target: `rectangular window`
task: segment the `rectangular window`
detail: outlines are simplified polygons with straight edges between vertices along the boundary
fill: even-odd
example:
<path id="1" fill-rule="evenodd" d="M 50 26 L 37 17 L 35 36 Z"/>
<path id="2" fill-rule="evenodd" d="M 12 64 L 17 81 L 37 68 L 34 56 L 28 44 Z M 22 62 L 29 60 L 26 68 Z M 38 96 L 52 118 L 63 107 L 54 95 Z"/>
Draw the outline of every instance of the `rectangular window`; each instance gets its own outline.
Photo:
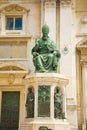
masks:
<path id="1" fill-rule="evenodd" d="M 22 16 L 17 16 L 19 17 L 15 16 L 14 17 L 12 16 L 6 16 L 6 30 L 22 30 Z"/>
<path id="2" fill-rule="evenodd" d="M 2 59 L 6 58 L 7 60 L 7 58 L 12 59 L 13 58 L 26 59 L 27 57 L 27 42 L 17 42 L 19 43 L 15 42 L 0 42 L 0 59 Z"/>

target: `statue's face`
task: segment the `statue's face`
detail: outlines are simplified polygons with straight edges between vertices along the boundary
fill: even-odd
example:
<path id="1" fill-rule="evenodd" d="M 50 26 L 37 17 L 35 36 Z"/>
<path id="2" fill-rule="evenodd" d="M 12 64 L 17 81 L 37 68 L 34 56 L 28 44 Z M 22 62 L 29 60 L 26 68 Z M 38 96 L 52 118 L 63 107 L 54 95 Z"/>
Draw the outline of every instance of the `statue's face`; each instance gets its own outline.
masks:
<path id="1" fill-rule="evenodd" d="M 48 33 L 48 31 L 43 31 L 43 39 L 46 40 L 47 40 L 48 36 L 49 31 Z"/>
<path id="2" fill-rule="evenodd" d="M 32 92 L 32 88 L 28 88 L 28 91 L 31 92 Z"/>

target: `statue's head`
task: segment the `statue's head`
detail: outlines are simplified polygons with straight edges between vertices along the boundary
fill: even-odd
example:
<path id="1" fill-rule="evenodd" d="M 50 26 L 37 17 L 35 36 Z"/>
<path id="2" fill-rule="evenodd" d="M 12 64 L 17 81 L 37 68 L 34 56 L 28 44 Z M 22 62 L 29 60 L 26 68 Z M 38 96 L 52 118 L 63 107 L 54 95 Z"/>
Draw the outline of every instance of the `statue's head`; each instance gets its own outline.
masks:
<path id="1" fill-rule="evenodd" d="M 60 88 L 58 87 L 56 87 L 56 92 L 59 92 L 60 90 Z"/>
<path id="2" fill-rule="evenodd" d="M 29 87 L 28 90 L 28 92 L 32 92 L 32 87 Z"/>
<path id="3" fill-rule="evenodd" d="M 42 30 L 43 34 L 45 32 L 49 33 L 49 27 L 46 23 L 45 25 L 43 25 Z"/>
<path id="4" fill-rule="evenodd" d="M 44 126 L 42 126 L 38 129 L 41 130 L 48 130 L 48 127 Z"/>
<path id="5" fill-rule="evenodd" d="M 44 40 L 47 40 L 49 32 L 49 28 L 48 25 L 44 24 L 46 25 L 43 25 L 42 29 L 43 37 Z"/>

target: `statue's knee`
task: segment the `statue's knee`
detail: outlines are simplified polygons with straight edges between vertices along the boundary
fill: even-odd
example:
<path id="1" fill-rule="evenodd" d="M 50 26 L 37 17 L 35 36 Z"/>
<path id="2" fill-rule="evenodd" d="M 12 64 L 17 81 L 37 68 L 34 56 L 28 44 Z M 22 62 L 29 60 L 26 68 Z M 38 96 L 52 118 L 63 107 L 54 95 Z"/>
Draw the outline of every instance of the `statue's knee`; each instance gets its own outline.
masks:
<path id="1" fill-rule="evenodd" d="M 41 63 L 41 59 L 42 59 L 40 54 L 39 56 L 38 54 L 36 61 L 39 63 Z"/>
<path id="2" fill-rule="evenodd" d="M 53 54 L 49 54 L 49 57 L 52 58 L 53 58 Z"/>

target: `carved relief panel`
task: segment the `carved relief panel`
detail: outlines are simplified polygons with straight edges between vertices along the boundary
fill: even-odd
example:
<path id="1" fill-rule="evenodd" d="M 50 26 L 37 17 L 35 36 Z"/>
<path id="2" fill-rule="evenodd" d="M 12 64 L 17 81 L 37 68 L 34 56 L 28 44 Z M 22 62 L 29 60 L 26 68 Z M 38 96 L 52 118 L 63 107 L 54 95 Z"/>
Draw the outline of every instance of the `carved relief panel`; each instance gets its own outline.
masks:
<path id="1" fill-rule="evenodd" d="M 46 85 L 40 85 L 42 86 L 38 86 L 38 117 L 50 117 L 50 86 Z"/>

